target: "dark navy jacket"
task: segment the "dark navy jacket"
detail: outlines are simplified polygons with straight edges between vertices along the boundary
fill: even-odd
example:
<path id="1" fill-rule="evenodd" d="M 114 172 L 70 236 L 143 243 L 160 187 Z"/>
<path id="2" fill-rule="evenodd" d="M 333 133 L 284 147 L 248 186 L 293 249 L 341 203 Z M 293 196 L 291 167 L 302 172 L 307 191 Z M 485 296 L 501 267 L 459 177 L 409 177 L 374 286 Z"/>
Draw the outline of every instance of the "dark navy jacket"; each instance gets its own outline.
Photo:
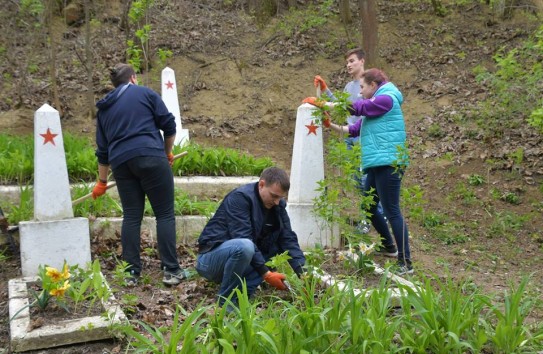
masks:
<path id="1" fill-rule="evenodd" d="M 170 113 L 159 95 L 149 88 L 131 84 L 126 84 L 118 87 L 96 103 L 98 109 L 97 116 L 96 139 L 97 146 L 96 155 L 100 164 L 109 165 L 114 168 L 136 156 L 153 156 L 167 158 L 164 149 L 164 142 L 160 130 L 164 131 L 164 137 L 170 137 L 176 134 L 176 128 L 175 117 Z"/>
<path id="2" fill-rule="evenodd" d="M 209 221 L 203 230 L 198 240 L 200 253 L 206 253 L 229 239 L 244 238 L 252 240 L 255 245 L 255 254 L 251 262 L 252 266 L 262 275 L 270 269 L 264 263 L 275 255 L 288 251 L 290 258 L 289 262 L 296 274 L 302 274 L 305 258 L 300 248 L 296 233 L 291 229 L 290 219 L 285 209 L 287 203 L 282 199 L 279 204 L 268 210 L 264 207 L 258 191 L 258 182 L 242 186 L 229 193 L 224 199 L 214 215 Z M 270 223 L 274 226 L 264 226 L 266 220 L 266 224 Z"/>

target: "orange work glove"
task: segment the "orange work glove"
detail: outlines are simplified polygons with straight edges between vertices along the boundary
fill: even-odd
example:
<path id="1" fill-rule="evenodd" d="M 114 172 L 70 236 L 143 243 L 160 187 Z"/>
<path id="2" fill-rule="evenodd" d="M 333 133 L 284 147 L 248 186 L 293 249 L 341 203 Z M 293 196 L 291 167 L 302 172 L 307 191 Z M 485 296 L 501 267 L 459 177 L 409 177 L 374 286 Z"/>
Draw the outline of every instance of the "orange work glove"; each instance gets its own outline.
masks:
<path id="1" fill-rule="evenodd" d="M 324 102 L 326 102 L 315 97 L 307 97 L 301 102 L 304 103 L 308 103 L 317 107 L 321 108 L 324 106 Z"/>
<path id="2" fill-rule="evenodd" d="M 329 113 L 326 111 L 323 113 L 325 114 L 325 118 L 323 119 L 322 124 L 324 127 L 329 128 L 331 124 L 331 121 Z"/>
<path id="3" fill-rule="evenodd" d="M 170 166 L 173 166 L 174 158 L 174 156 L 172 152 L 170 152 L 167 156 L 169 163 Z"/>
<path id="4" fill-rule="evenodd" d="M 316 88 L 320 88 L 321 91 L 325 91 L 327 89 L 327 85 L 325 81 L 318 75 L 314 77 L 314 85 Z"/>
<path id="5" fill-rule="evenodd" d="M 92 191 L 92 198 L 95 199 L 100 196 L 101 196 L 106 193 L 107 187 L 107 182 L 104 182 L 98 181 L 94 187 Z"/>
<path id="6" fill-rule="evenodd" d="M 287 278 L 284 274 L 276 272 L 268 271 L 264 276 L 264 280 L 269 284 L 279 290 L 287 290 L 287 286 L 286 286 L 283 281 Z"/>

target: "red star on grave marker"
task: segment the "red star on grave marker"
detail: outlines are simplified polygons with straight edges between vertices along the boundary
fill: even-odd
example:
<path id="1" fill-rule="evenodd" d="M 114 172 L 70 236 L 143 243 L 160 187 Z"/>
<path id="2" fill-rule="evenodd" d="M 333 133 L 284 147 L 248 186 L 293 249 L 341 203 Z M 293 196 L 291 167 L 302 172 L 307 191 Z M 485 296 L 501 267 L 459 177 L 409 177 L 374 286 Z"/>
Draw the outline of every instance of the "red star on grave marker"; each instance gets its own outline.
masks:
<path id="1" fill-rule="evenodd" d="M 305 125 L 308 129 L 308 135 L 312 134 L 317 135 L 317 130 L 319 126 L 314 124 L 313 120 L 311 120 L 311 124 L 309 125 Z"/>
<path id="2" fill-rule="evenodd" d="M 167 89 L 173 89 L 173 85 L 175 85 L 171 82 L 169 81 L 165 84 L 167 87 Z"/>
<path id="3" fill-rule="evenodd" d="M 44 145 L 49 142 L 56 146 L 54 139 L 58 134 L 52 134 L 50 130 L 50 128 L 48 128 L 46 133 L 44 134 L 40 134 L 43 138 L 44 136 L 44 141 L 43 145 Z"/>

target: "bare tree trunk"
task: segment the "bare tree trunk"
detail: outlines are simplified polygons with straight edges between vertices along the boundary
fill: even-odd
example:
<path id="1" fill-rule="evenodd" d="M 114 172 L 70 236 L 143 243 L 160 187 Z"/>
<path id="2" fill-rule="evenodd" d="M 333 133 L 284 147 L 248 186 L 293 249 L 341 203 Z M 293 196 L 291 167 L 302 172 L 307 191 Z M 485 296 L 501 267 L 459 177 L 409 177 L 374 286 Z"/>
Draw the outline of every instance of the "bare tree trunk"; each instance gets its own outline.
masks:
<path id="1" fill-rule="evenodd" d="M 533 0 L 534 5 L 535 5 L 538 10 L 539 15 L 540 14 L 543 14 L 543 0 Z"/>
<path id="2" fill-rule="evenodd" d="M 366 67 L 375 67 L 378 63 L 378 33 L 377 10 L 376 0 L 359 0 L 359 10 L 361 23 L 363 46 L 362 46 L 366 54 L 365 62 L 367 63 Z"/>
<path id="3" fill-rule="evenodd" d="M 340 17 L 343 24 L 351 24 L 352 22 L 352 16 L 350 8 L 350 1 L 348 0 L 340 0 L 339 3 Z"/>
<path id="4" fill-rule="evenodd" d="M 87 93 L 88 115 L 89 119 L 93 119 L 95 114 L 94 90 L 93 89 L 93 73 L 94 69 L 93 58 L 91 48 L 91 37 L 90 14 L 90 0 L 85 0 L 84 7 L 85 5 L 85 55 L 86 59 L 87 81 Z"/>
<path id="5" fill-rule="evenodd" d="M 132 4 L 132 0 L 122 0 L 122 13 L 121 18 L 120 27 L 125 33 L 125 40 L 128 40 L 130 35 L 130 22 L 128 16 Z"/>
<path id="6" fill-rule="evenodd" d="M 59 96 L 57 83 L 56 68 L 56 38 L 54 24 L 54 12 L 55 0 L 49 0 L 48 5 L 48 13 L 49 31 L 50 53 L 50 71 L 51 93 L 53 97 L 53 106 L 59 111 L 59 115 L 62 116 L 62 109 Z"/>

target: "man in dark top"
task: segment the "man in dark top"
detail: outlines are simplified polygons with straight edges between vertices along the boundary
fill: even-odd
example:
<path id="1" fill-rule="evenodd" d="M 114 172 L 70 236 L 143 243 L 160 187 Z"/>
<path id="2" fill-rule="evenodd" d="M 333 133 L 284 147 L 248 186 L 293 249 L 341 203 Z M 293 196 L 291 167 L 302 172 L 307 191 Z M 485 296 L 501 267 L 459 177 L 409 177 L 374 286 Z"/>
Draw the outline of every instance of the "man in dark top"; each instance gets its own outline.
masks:
<path id="1" fill-rule="evenodd" d="M 146 195 L 149 200 L 156 218 L 158 248 L 164 273 L 163 282 L 168 285 L 179 284 L 185 273 L 179 266 L 176 249 L 176 233 L 174 209 L 174 193 L 173 174 L 170 166 L 173 160 L 172 149 L 176 133 L 175 117 L 168 110 L 159 95 L 148 87 L 138 86 L 135 71 L 129 64 L 118 64 L 111 70 L 110 77 L 115 89 L 98 102 L 96 136 L 99 179 L 92 193 L 93 199 L 106 193 L 108 173 L 111 167 L 116 183 L 123 209 L 123 218 L 121 234 L 122 250 L 122 257 L 129 265 L 130 276 L 127 281 L 127 285 L 135 285 L 142 271 L 140 256 L 140 235 Z M 164 132 L 163 140 L 160 130 Z"/>
<path id="2" fill-rule="evenodd" d="M 290 257 L 289 262 L 296 274 L 301 275 L 306 260 L 298 242 L 297 236 L 292 230 L 289 217 L 285 209 L 286 205 L 285 198 L 290 187 L 289 178 L 285 171 L 276 167 L 270 167 L 263 171 L 258 182 L 241 186 L 228 194 L 202 232 L 198 240 L 199 248 L 196 269 L 200 275 L 211 281 L 221 284 L 219 292 L 219 303 L 223 304 L 225 300 L 235 289 L 240 288 L 242 279 L 246 282 L 248 295 L 253 295 L 256 289 L 263 280 L 279 290 L 288 289 L 284 283 L 285 275 L 271 270 L 264 264 L 272 257 L 287 251 Z"/>

